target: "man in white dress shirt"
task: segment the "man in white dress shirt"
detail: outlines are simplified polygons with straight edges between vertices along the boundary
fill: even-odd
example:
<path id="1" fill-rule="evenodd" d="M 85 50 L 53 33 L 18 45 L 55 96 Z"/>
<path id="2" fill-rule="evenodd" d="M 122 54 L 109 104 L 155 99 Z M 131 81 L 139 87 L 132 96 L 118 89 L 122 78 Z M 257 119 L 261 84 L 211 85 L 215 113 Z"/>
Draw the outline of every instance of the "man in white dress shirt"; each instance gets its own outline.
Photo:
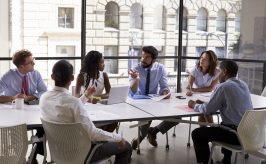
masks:
<path id="1" fill-rule="evenodd" d="M 40 100 L 41 116 L 44 120 L 56 122 L 67 123 L 73 123 L 78 122 L 82 123 L 85 129 L 88 133 L 91 141 L 108 141 L 98 148 L 92 158 L 92 162 L 114 155 L 116 156 L 115 160 L 115 164 L 126 164 L 130 161 L 131 155 L 131 148 L 130 144 L 119 135 L 114 133 L 110 133 L 97 128 L 90 119 L 85 110 L 82 102 L 86 102 L 88 100 L 87 97 L 91 95 L 95 92 L 95 88 L 88 88 L 85 94 L 82 95 L 80 99 L 70 95 L 68 90 L 71 83 L 74 79 L 73 72 L 73 67 L 70 63 L 65 60 L 59 60 L 54 66 L 52 72 L 52 78 L 55 82 L 55 86 L 52 90 L 47 92 L 43 94 Z"/>

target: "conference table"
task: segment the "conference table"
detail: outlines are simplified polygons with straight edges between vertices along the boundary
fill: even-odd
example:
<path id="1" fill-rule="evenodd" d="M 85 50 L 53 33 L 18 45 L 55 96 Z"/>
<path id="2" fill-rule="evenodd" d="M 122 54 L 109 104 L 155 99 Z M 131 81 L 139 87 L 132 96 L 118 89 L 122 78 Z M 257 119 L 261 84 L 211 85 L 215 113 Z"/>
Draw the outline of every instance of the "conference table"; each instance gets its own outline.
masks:
<path id="1" fill-rule="evenodd" d="M 156 101 L 149 99 L 136 99 L 128 98 L 126 103 L 122 103 L 109 105 L 97 104 L 92 104 L 88 103 L 84 105 L 84 107 L 88 113 L 89 116 L 92 121 L 97 124 L 101 124 L 115 122 L 136 121 L 149 120 L 168 119 L 180 117 L 187 117 L 200 115 L 200 113 L 192 111 L 187 105 L 189 99 L 195 100 L 199 99 L 204 101 L 208 101 L 210 94 L 195 94 L 191 97 L 187 97 L 184 93 L 173 93 L 170 99 L 165 99 L 160 101 Z M 14 106 L 10 103 L 5 104 L 0 104 L 0 127 L 8 126 L 26 123 L 29 128 L 41 127 L 40 115 L 41 117 L 39 105 L 24 105 L 24 109 L 14 109 Z M 251 94 L 252 103 L 255 110 L 262 109 L 266 109 L 266 97 L 261 96 L 257 95 Z M 179 99 L 175 97 L 180 95 L 186 98 L 184 99 Z"/>

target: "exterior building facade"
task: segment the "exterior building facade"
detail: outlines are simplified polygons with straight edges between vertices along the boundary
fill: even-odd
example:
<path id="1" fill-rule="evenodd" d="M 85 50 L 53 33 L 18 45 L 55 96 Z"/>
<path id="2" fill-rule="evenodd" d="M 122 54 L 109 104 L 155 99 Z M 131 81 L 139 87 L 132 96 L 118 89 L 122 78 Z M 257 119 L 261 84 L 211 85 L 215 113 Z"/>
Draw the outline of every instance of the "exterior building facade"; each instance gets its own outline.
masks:
<path id="1" fill-rule="evenodd" d="M 153 45 L 159 50 L 160 56 L 176 56 L 177 54 L 179 19 L 179 0 L 127 0 L 123 1 L 115 0 L 87 0 L 86 5 L 86 52 L 93 50 L 97 50 L 104 53 L 104 56 L 137 56 L 141 54 L 141 47 L 147 45 Z M 81 56 L 80 36 L 81 30 L 81 1 L 77 0 L 51 0 L 47 1 L 37 0 L 11 1 L 6 0 L 5 4 L 9 11 L 9 41 L 11 46 L 8 54 L 3 54 L 3 57 L 9 57 L 17 50 L 23 48 L 29 49 L 37 57 L 66 57 Z M 236 43 L 239 33 L 241 4 L 241 0 L 184 0 L 183 23 L 183 56 L 197 56 L 206 49 L 213 49 L 221 59 L 231 57 L 232 44 Z M 109 59 L 105 61 L 107 73 L 110 73 L 111 83 L 128 83 L 127 76 L 127 69 L 139 61 L 137 59 L 127 60 L 117 60 Z M 158 59 L 165 65 L 170 77 L 175 78 L 170 80 L 174 87 L 176 80 L 177 60 L 173 58 L 166 58 L 164 59 Z M 55 61 L 47 60 L 49 61 L 37 61 L 36 67 L 42 74 L 43 78 L 50 79 L 51 68 Z M 184 60 L 182 63 L 182 71 L 184 72 L 195 65 L 195 60 Z M 73 60 L 71 61 L 75 68 L 76 75 L 80 68 L 80 60 Z"/>

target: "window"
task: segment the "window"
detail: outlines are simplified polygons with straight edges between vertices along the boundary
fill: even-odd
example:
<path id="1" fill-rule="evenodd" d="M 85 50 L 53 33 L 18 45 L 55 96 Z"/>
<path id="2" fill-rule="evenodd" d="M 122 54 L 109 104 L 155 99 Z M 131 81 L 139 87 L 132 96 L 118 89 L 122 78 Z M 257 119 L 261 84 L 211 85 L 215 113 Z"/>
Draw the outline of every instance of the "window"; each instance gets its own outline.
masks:
<path id="1" fill-rule="evenodd" d="M 223 10 L 219 10 L 217 15 L 216 22 L 216 31 L 226 32 L 226 12 Z"/>
<path id="2" fill-rule="evenodd" d="M 166 26 L 166 10 L 164 6 L 160 5 L 159 5 L 154 8 L 154 12 L 153 17 L 154 15 L 153 22 L 153 27 L 154 29 L 165 30 Z"/>
<path id="3" fill-rule="evenodd" d="M 105 71 L 109 73 L 116 74 L 118 73 L 118 61 L 113 59 L 105 59 Z M 104 56 L 117 56 L 118 52 L 118 47 L 116 46 L 104 46 Z"/>
<path id="4" fill-rule="evenodd" d="M 74 28 L 74 9 L 72 8 L 67 8 L 59 7 L 58 10 L 58 27 L 67 28 Z"/>
<path id="5" fill-rule="evenodd" d="M 183 8 L 183 20 L 182 29 L 183 31 L 187 31 L 187 13 L 188 15 L 186 8 Z M 177 9 L 176 24 L 176 30 L 180 29 L 179 28 L 179 9 Z"/>
<path id="6" fill-rule="evenodd" d="M 142 6 L 138 3 L 134 3 L 131 7 L 130 20 L 130 28 L 142 29 L 143 19 L 143 10 Z"/>
<path id="7" fill-rule="evenodd" d="M 105 27 L 109 27 L 118 29 L 119 27 L 119 8 L 117 4 L 118 3 L 112 2 L 108 2 L 106 6 L 105 7 L 106 12 L 105 13 Z"/>
<path id="8" fill-rule="evenodd" d="M 75 46 L 67 45 L 57 45 L 56 48 L 56 57 L 74 57 L 75 55 Z M 75 65 L 74 60 L 69 60 L 69 61 L 73 66 L 74 67 Z"/>
<path id="9" fill-rule="evenodd" d="M 181 72 L 185 72 L 186 70 L 186 60 L 182 59 L 184 60 L 181 60 Z M 178 71 L 178 59 L 174 59 L 174 71 Z M 183 46 L 182 49 L 182 56 L 186 56 L 187 51 L 187 47 L 185 46 Z M 175 56 L 178 56 L 178 46 L 176 46 L 175 49 Z"/>
<path id="10" fill-rule="evenodd" d="M 141 47 L 135 47 L 133 48 L 129 48 L 128 52 L 128 56 L 139 56 L 139 58 L 142 54 L 142 50 Z M 128 59 L 128 69 L 129 69 L 135 66 L 140 62 L 140 58 L 138 59 Z"/>
<path id="11" fill-rule="evenodd" d="M 196 57 L 199 57 L 203 51 L 206 51 L 206 47 L 196 47 Z"/>
<path id="12" fill-rule="evenodd" d="M 218 58 L 224 58 L 225 50 L 224 52 L 224 47 L 215 47 L 215 52 Z"/>
<path id="13" fill-rule="evenodd" d="M 161 57 L 165 56 L 165 47 L 163 46 L 154 46 L 158 51 L 158 57 Z M 156 60 L 161 63 L 164 64 L 166 59 L 164 58 L 157 58 Z"/>
<path id="14" fill-rule="evenodd" d="M 235 32 L 240 32 L 240 18 L 241 20 L 240 16 L 240 12 L 239 11 L 236 15 L 235 20 Z"/>
<path id="15" fill-rule="evenodd" d="M 197 19 L 197 30 L 200 31 L 207 31 L 207 18 L 208 14 L 206 9 L 204 8 L 200 8 L 198 11 L 197 16 L 198 14 Z"/>

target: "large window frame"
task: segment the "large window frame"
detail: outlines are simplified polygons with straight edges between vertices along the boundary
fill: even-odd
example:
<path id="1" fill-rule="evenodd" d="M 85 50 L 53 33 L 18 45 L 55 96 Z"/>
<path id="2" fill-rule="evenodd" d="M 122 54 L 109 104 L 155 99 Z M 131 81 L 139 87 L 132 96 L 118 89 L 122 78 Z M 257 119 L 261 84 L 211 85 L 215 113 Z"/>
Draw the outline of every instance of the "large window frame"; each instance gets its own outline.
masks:
<path id="1" fill-rule="evenodd" d="M 81 60 L 84 58 L 86 50 L 86 43 L 85 45 L 86 39 L 86 29 L 86 24 L 84 20 L 86 20 L 86 0 L 81 0 L 82 2 L 81 9 L 82 7 L 82 12 L 81 16 L 82 20 L 81 25 L 82 23 L 81 30 L 81 56 L 79 57 L 36 57 L 36 60 L 57 60 L 61 59 L 74 60 Z M 182 59 L 183 60 L 188 60 L 186 59 L 192 60 L 190 59 L 197 60 L 198 58 L 199 57 L 182 56 L 182 29 L 181 27 L 181 31 L 179 27 L 178 42 L 178 46 L 177 44 L 178 50 L 178 55 L 168 56 L 163 56 L 158 58 L 164 58 L 162 59 L 168 58 L 180 61 L 180 64 L 178 61 L 178 69 L 181 64 Z M 252 62 L 257 63 L 262 63 L 263 65 L 263 73 L 264 71 L 263 78 L 263 84 L 265 87 L 266 83 L 266 74 L 265 76 L 266 70 L 266 61 L 248 59 L 250 60 L 242 59 L 232 59 L 238 62 L 248 63 Z M 132 59 L 139 59 L 139 57 L 133 56 L 129 56 L 125 55 L 127 56 L 109 56 L 104 58 L 106 59 L 110 59 L 114 60 L 127 59 L 127 60 Z M 177 75 L 177 88 L 179 88 L 180 87 L 181 71 L 178 70 Z M 10 61 L 13 59 L 10 57 L 0 57 L 0 60 L 5 61 Z M 182 15 L 181 12 L 183 12 L 183 0 L 178 1 L 180 2 L 180 7 L 178 8 L 182 8 L 179 14 Z M 179 19 L 179 24 L 182 25 L 183 21 L 183 19 Z M 223 58 L 219 58 L 220 61 L 225 60 L 227 60 Z"/>

